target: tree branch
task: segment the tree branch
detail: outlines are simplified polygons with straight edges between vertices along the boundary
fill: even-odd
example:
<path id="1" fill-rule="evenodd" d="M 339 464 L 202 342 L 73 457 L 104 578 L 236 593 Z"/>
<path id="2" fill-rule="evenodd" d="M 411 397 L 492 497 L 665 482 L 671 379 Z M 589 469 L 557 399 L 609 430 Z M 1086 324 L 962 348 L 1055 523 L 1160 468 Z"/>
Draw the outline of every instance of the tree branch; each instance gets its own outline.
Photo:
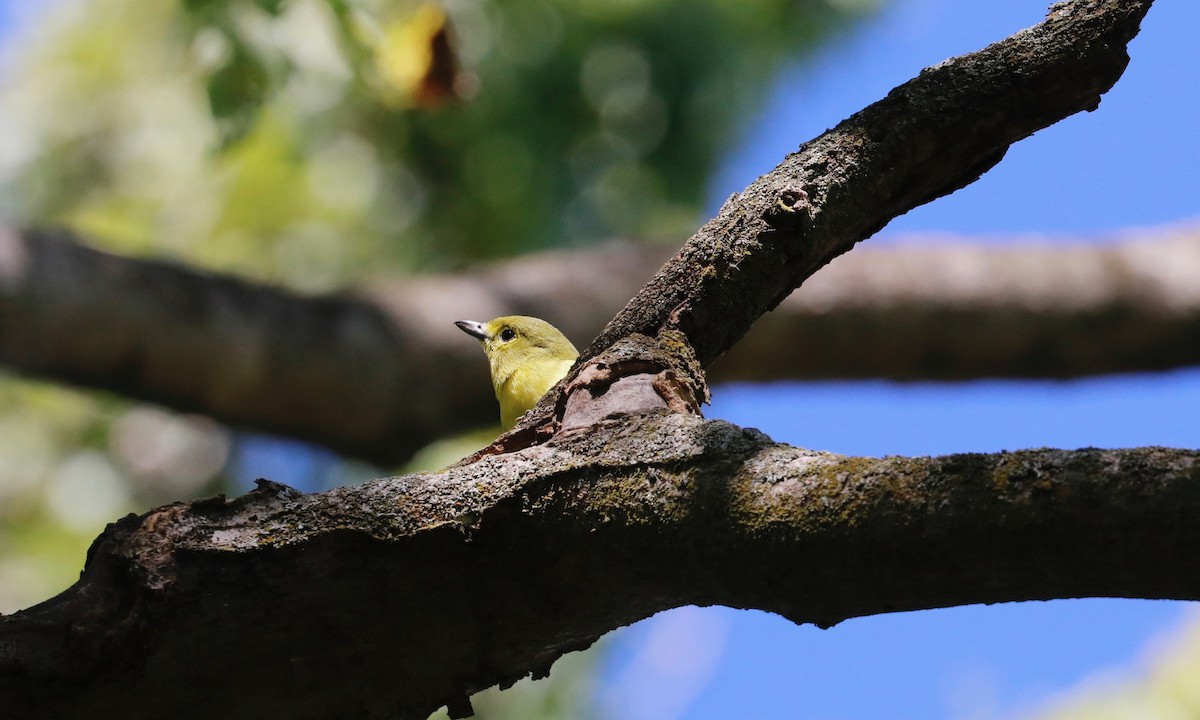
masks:
<path id="1" fill-rule="evenodd" d="M 495 409 L 478 348 L 463 339 L 446 319 L 522 313 L 551 319 L 573 338 L 593 336 L 671 252 L 663 247 L 619 244 L 530 256 L 451 276 L 424 276 L 382 283 L 358 296 L 307 297 L 161 261 L 130 259 L 80 246 L 66 233 L 0 231 L 0 361 L 17 369 L 147 399 L 263 432 L 299 437 L 384 464 L 401 462 L 432 439 L 495 422 Z M 979 244 L 960 239 L 862 248 L 836 259 L 767 315 L 711 370 L 714 381 L 800 379 L 958 380 L 982 377 L 1067 378 L 1092 374 L 1147 371 L 1200 364 L 1200 227 L 1141 230 L 1099 242 Z"/>
<path id="2" fill-rule="evenodd" d="M 1016 241 L 994 245 L 945 242 L 862 248 L 834 260 L 752 328 L 742 341 L 712 368 L 717 378 L 769 380 L 791 373 L 807 378 L 885 378 L 903 380 L 960 380 L 985 377 L 1020 378 L 1068 378 L 1108 373 L 1152 371 L 1200 364 L 1200 226 L 1184 226 L 1126 233 L 1110 238 L 1068 244 Z"/>
<path id="3" fill-rule="evenodd" d="M 928 68 L 875 103 L 808 143 L 723 206 L 625 307 L 583 354 L 585 361 L 632 332 L 653 336 L 668 325 L 682 331 L 692 344 L 703 367 L 729 350 L 761 315 L 776 306 L 814 272 L 907 211 L 971 183 L 998 162 L 1012 143 L 1077 112 L 1094 109 L 1128 64 L 1126 45 L 1136 34 L 1152 0 L 1074 0 L 1053 5 L 1045 21 L 979 51 Z"/>
<path id="4" fill-rule="evenodd" d="M 544 673 L 562 653 L 589 645 L 603 633 L 671 607 L 689 604 L 758 608 L 824 627 L 854 616 L 968 603 L 1088 596 L 1200 599 L 1200 453 L 1169 449 L 1039 451 L 932 458 L 851 458 L 787 447 L 723 422 L 664 413 L 614 419 L 534 448 L 433 475 L 388 479 L 307 497 L 268 482 L 245 497 L 173 505 L 112 525 L 92 548 L 81 581 L 64 595 L 0 621 L 0 692 L 9 718 L 74 717 L 106 718 L 425 717 L 438 706 L 530 672 Z"/>
<path id="5" fill-rule="evenodd" d="M 0 232 L 0 360 L 16 368 L 202 412 L 233 425 L 302 438 L 382 463 L 396 463 L 437 437 L 495 421 L 477 348 L 459 338 L 446 318 L 525 311 L 565 321 L 536 300 L 572 287 L 571 307 L 610 309 L 631 290 L 610 278 L 636 278 L 644 266 L 600 253 L 619 268 L 576 266 L 576 272 L 525 272 L 512 282 L 513 265 L 449 281 L 411 281 L 377 295 L 378 305 L 353 297 L 298 298 L 285 292 L 154 261 L 125 260 L 69 244 L 60 235 Z M 1147 0 L 1080 0 L 1056 6 L 1045 23 L 977 52 L 932 68 L 806 146 L 730 202 L 635 297 L 585 354 L 592 356 L 633 331 L 653 335 L 673 316 L 706 366 L 730 348 L 756 320 L 822 265 L 910 208 L 969 183 L 1000 159 L 1008 145 L 1067 115 L 1094 107 L 1128 62 L 1124 48 L 1150 4 Z M 726 363 L 726 377 L 759 379 L 779 376 L 949 378 L 1001 375 L 1067 377 L 1086 373 L 1159 368 L 1196 362 L 1196 299 L 1166 306 L 1140 301 L 1142 288 L 1122 285 L 1130 274 L 1119 268 L 1096 276 L 1123 289 L 1098 301 L 1070 302 L 1066 313 L 1040 303 L 1048 288 L 1102 250 L 1044 253 L 1061 271 L 1036 286 L 1021 279 L 1007 304 L 973 292 L 954 307 L 911 288 L 864 305 L 850 286 L 839 294 L 850 307 L 841 314 L 807 313 L 808 332 L 779 316 L 771 323 L 804 350 L 753 347 Z M 917 250 L 911 276 L 932 284 L 940 261 Z M 594 315 L 570 328 L 578 338 L 591 335 L 600 322 Z M 917 297 L 932 310 L 922 315 L 905 298 Z M 1010 277 L 988 257 L 989 276 Z"/>
<path id="6" fill-rule="evenodd" d="M 1079 0 L 1055 6 L 1045 23 L 972 55 L 939 65 L 810 144 L 721 211 L 603 332 L 563 393 L 541 404 L 567 429 L 547 442 L 431 475 L 394 478 L 308 497 L 271 483 L 242 498 L 178 504 L 112 524 L 93 546 L 79 584 L 51 601 L 0 620 L 0 692 L 12 717 L 386 717 L 423 717 L 443 702 L 461 715 L 469 692 L 545 670 L 562 652 L 586 646 L 612 628 L 687 602 L 761 609 L 824 626 L 858 615 L 968 603 L 1095 595 L 1200 599 L 1200 453 L 1171 449 L 1041 451 L 934 458 L 849 458 L 779 446 L 758 433 L 688 415 L 698 395 L 692 370 L 715 359 L 806 276 L 906 209 L 962 186 L 999 159 L 1008 144 L 1063 116 L 1093 105 L 1125 65 L 1124 47 L 1150 3 L 1144 0 Z M 676 408 L 582 422 L 617 388 L 638 403 Z M 279 296 L 260 288 L 245 290 L 254 302 L 275 303 Z M 529 415 L 516 434 L 538 424 Z"/>
<path id="7" fill-rule="evenodd" d="M 314 441 L 345 453 L 386 463 L 402 461 L 434 439 L 497 421 L 480 355 L 444 317 L 444 332 L 420 332 L 423 317 L 390 317 L 378 307 L 349 296 L 302 298 L 282 290 L 154 260 L 128 260 L 73 243 L 65 233 L 0 231 L 0 358 L 13 367 L 209 415 L 229 424 Z M 460 389 L 464 377 L 479 380 Z"/>

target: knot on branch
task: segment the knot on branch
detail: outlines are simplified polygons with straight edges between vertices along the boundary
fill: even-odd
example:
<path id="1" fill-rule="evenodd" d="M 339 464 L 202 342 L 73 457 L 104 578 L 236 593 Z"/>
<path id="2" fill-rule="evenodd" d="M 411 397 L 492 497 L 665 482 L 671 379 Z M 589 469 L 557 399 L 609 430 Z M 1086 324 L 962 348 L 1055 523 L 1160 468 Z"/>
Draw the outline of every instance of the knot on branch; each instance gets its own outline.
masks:
<path id="1" fill-rule="evenodd" d="M 703 374 L 684 335 L 676 331 L 664 330 L 658 339 L 639 334 L 630 335 L 587 363 L 565 387 L 558 400 L 555 414 L 559 419 L 561 432 L 591 426 L 602 418 L 617 414 L 637 414 L 658 409 L 679 413 L 699 415 L 701 403 L 708 400 L 708 393 Z"/>
<path id="2" fill-rule="evenodd" d="M 791 232 L 799 232 L 811 225 L 814 209 L 807 192 L 798 182 L 788 181 L 779 185 L 775 190 L 775 201 L 764 213 L 763 218 L 771 228 Z"/>

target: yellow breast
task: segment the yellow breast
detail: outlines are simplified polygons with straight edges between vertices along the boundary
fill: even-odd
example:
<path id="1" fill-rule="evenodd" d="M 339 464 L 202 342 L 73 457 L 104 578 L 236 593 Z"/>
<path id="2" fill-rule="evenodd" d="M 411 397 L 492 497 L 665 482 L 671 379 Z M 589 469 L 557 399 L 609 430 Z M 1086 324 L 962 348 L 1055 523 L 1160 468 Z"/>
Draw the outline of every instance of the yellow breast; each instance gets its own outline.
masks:
<path id="1" fill-rule="evenodd" d="M 513 427 L 521 416 L 535 405 L 556 382 L 564 376 L 573 364 L 573 360 L 548 360 L 543 362 L 534 362 L 526 363 L 509 374 L 494 386 L 499 405 L 502 425 L 506 429 Z"/>

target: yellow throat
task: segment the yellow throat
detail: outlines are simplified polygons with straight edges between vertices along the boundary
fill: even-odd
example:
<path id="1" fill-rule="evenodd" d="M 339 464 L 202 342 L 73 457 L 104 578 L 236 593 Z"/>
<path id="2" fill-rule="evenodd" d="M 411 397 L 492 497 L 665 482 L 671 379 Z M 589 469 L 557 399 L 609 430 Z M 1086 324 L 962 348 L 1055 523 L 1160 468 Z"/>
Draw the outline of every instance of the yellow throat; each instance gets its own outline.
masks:
<path id="1" fill-rule="evenodd" d="M 465 332 L 480 340 L 489 362 L 493 387 L 500 407 L 501 424 L 506 430 L 514 426 L 519 418 L 536 404 L 551 387 L 566 374 L 578 356 L 578 352 L 571 342 L 555 327 L 543 320 L 528 316 L 502 316 L 485 323 L 473 321 L 459 321 L 455 324 Z"/>

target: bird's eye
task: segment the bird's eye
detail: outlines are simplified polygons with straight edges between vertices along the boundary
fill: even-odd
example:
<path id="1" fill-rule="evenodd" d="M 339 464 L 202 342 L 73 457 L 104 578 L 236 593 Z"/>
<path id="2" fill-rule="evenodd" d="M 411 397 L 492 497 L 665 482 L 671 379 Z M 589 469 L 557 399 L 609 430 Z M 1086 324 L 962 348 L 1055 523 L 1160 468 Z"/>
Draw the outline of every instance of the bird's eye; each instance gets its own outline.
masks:
<path id="1" fill-rule="evenodd" d="M 508 342 L 512 340 L 517 336 L 514 330 L 510 328 L 505 328 L 500 334 L 500 339 L 504 342 Z"/>

